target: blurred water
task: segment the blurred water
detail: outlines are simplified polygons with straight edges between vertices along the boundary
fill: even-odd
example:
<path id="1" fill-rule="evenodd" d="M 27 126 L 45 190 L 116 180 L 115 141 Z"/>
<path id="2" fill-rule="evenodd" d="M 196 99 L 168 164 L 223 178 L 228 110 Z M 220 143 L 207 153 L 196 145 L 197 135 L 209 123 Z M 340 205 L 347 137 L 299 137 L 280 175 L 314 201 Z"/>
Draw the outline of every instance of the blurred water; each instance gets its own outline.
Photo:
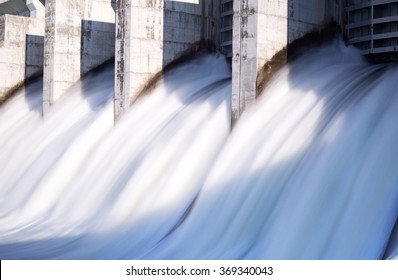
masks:
<path id="1" fill-rule="evenodd" d="M 315 50 L 284 68 L 272 81 L 254 107 L 244 114 L 230 134 L 231 73 L 224 58 L 216 55 L 205 55 L 168 73 L 152 93 L 140 99 L 117 125 L 113 127 L 113 69 L 109 67 L 79 83 L 53 107 L 51 113 L 44 120 L 40 117 L 41 103 L 40 83 L 35 84 L 0 108 L 0 243 L 0 259 L 134 259 L 138 258 L 155 259 L 366 259 L 391 258 L 398 254 L 398 229 L 393 230 L 398 216 L 398 80 L 398 67 L 389 65 L 366 65 L 355 51 L 336 43 L 331 46 Z"/>

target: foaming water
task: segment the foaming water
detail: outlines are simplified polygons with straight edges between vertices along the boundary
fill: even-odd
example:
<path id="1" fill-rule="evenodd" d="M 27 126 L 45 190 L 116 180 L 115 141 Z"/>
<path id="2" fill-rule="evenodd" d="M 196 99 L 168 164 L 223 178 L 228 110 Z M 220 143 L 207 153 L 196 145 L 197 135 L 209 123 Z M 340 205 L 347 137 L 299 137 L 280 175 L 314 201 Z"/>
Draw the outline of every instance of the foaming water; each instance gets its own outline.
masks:
<path id="1" fill-rule="evenodd" d="M 355 51 L 337 44 L 313 51 L 283 69 L 271 82 L 255 106 L 244 115 L 230 134 L 231 81 L 229 68 L 222 56 L 206 55 L 169 72 L 151 94 L 140 99 L 117 125 L 113 127 L 113 70 L 108 69 L 79 83 L 52 108 L 52 112 L 43 121 L 40 116 L 41 101 L 40 84 L 33 84 L 29 92 L 17 96 L 0 109 L 0 258 L 121 259 L 264 259 L 365 259 L 392 258 L 398 254 L 396 221 L 398 216 L 398 124 L 397 66 L 366 65 Z"/>

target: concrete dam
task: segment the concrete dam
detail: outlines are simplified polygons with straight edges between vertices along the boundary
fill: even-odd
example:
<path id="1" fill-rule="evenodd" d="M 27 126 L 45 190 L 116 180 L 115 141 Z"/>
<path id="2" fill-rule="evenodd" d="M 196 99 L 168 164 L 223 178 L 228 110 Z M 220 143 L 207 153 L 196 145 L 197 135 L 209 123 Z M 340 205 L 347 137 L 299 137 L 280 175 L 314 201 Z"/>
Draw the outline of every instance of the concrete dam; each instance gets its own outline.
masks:
<path id="1" fill-rule="evenodd" d="M 288 44 L 310 32 L 322 29 L 324 25 L 333 20 L 343 25 L 345 7 L 350 7 L 347 16 L 353 13 L 350 5 L 357 2 L 330 1 L 326 0 L 320 1 L 208 1 L 109 1 L 105 0 L 81 1 L 33 1 L 13 0 L 0 2 L 1 26 L 1 42 L 0 65 L 3 76 L 0 94 L 4 97 L 30 77 L 43 73 L 43 114 L 72 85 L 83 75 L 100 64 L 114 57 L 116 66 L 115 77 L 115 119 L 133 102 L 146 83 L 166 65 L 187 52 L 194 52 L 200 41 L 211 41 L 216 48 L 231 58 L 233 73 L 232 105 L 233 111 L 233 119 L 237 120 L 246 107 L 254 103 L 257 84 L 257 74 L 261 67 Z"/>
<path id="2" fill-rule="evenodd" d="M 398 145 L 398 94 L 397 66 L 393 63 L 396 55 L 396 28 L 398 1 L 333 0 L 315 1 L 286 0 L 276 1 L 237 0 L 113 1 L 106 0 L 64 1 L 0 1 L 0 68 L 1 72 L 0 141 L 0 259 L 396 259 L 398 255 Z M 330 33 L 341 32 L 341 38 L 329 38 Z"/>
<path id="3" fill-rule="evenodd" d="M 196 50 L 201 40 L 211 42 L 232 61 L 233 77 L 232 101 L 233 121 L 237 120 L 246 107 L 254 103 L 259 82 L 259 71 L 277 53 L 294 41 L 311 32 L 318 31 L 332 21 L 340 25 L 348 43 L 363 50 L 363 54 L 376 56 L 383 61 L 394 59 L 397 46 L 396 32 L 397 3 L 393 1 L 338 0 L 306 1 L 293 0 L 263 1 L 212 1 L 208 0 L 166 1 L 109 1 L 105 0 L 67 1 L 42 1 L 4 0 L 0 2 L 1 28 L 0 70 L 3 76 L 0 87 L 0 96 L 6 96 L 30 77 L 43 73 L 43 113 L 73 84 L 83 75 L 114 56 L 116 65 L 115 78 L 115 120 L 134 101 L 147 82 L 167 65 L 182 55 Z"/>

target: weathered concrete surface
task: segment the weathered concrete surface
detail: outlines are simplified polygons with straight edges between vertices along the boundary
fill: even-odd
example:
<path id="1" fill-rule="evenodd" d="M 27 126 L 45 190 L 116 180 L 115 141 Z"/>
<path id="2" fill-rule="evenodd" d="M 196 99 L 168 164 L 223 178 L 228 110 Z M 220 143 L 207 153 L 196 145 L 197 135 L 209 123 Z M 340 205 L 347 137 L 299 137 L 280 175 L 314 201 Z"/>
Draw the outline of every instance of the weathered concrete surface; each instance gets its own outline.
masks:
<path id="1" fill-rule="evenodd" d="M 30 18 L 12 15 L 4 15 L 0 17 L 0 73 L 1 77 L 0 82 L 0 99 L 4 98 L 7 93 L 14 87 L 23 83 L 25 79 L 30 77 L 42 71 L 43 59 L 43 47 L 44 25 L 44 19 Z"/>
<path id="2" fill-rule="evenodd" d="M 51 105 L 75 82 L 80 78 L 81 34 L 81 21 L 83 14 L 83 10 L 82 1 L 76 0 L 61 1 L 51 0 L 46 0 L 45 34 L 44 61 L 43 90 L 43 113 L 45 114 Z"/>
<path id="3" fill-rule="evenodd" d="M 130 104 L 130 75 L 131 71 L 129 58 L 131 53 L 131 27 L 132 9 L 130 0 L 118 0 L 116 7 L 116 31 L 115 54 L 115 82 L 114 105 L 114 117 L 116 121 Z"/>
<path id="4" fill-rule="evenodd" d="M 259 25 L 258 20 L 259 8 L 259 4 L 257 0 L 239 0 L 234 2 L 233 33 L 233 46 L 232 69 L 233 82 L 232 89 L 232 119 L 237 120 L 243 111 L 249 106 L 254 103 L 255 95 L 257 70 L 260 68 L 260 59 L 258 49 L 260 33 L 257 30 L 264 27 Z M 276 22 L 274 22 L 275 27 L 283 29 L 286 25 L 284 21 L 286 17 L 285 11 L 286 5 L 281 5 L 277 11 L 274 10 Z M 283 36 L 286 32 L 281 30 Z M 263 38 L 265 44 L 268 40 Z"/>
<path id="5" fill-rule="evenodd" d="M 232 62 L 233 74 L 232 97 L 232 122 L 236 122 L 245 109 L 249 107 L 255 102 L 257 82 L 257 74 L 264 64 L 290 43 L 299 38 L 312 31 L 321 29 L 322 27 L 333 19 L 339 22 L 341 21 L 342 0 L 284 0 L 272 1 L 250 0 L 234 0 L 233 45 L 233 55 Z"/>
<path id="6" fill-rule="evenodd" d="M 82 75 L 93 69 L 104 62 L 108 60 L 114 56 L 115 48 L 115 23 L 102 22 L 89 20 L 82 20 L 82 38 L 81 45 L 82 43 L 81 58 L 81 73 Z"/>
<path id="7" fill-rule="evenodd" d="M 81 58 L 81 74 L 83 75 L 94 68 L 113 57 L 115 54 L 115 12 L 114 8 L 115 2 L 114 0 L 85 0 L 84 15 L 82 19 Z"/>
<path id="8" fill-rule="evenodd" d="M 32 35 L 26 34 L 26 47 L 25 74 L 25 78 L 27 79 L 33 76 L 37 75 L 42 74 L 43 70 L 44 52 L 44 35 L 37 36 L 39 35 Z"/>
<path id="9" fill-rule="evenodd" d="M 143 1 L 121 0 L 117 2 L 116 37 L 116 56 L 115 95 L 115 119 L 119 118 L 123 113 L 136 99 L 139 93 L 148 81 L 166 65 L 174 60 L 184 53 L 197 47 L 196 43 L 203 39 L 213 40 L 218 43 L 218 1 L 201 0 L 160 1 L 162 0 Z"/>
<path id="10" fill-rule="evenodd" d="M 64 1 L 46 0 L 46 24 L 44 60 L 43 114 L 45 114 L 51 105 L 73 84 L 85 73 L 114 56 L 114 43 L 115 39 L 114 30 L 115 15 L 112 6 L 111 0 L 72 0 Z"/>
<path id="11" fill-rule="evenodd" d="M 42 2 L 38 0 L 26 0 L 26 4 L 30 12 L 30 17 L 35 18 L 44 18 L 45 16 L 45 8 Z"/>

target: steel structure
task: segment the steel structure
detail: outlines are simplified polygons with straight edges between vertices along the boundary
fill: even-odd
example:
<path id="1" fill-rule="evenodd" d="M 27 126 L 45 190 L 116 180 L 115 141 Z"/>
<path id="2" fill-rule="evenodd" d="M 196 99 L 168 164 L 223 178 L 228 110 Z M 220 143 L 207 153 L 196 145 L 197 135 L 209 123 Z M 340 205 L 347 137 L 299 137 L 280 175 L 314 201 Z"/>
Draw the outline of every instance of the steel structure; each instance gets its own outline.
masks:
<path id="1" fill-rule="evenodd" d="M 233 38 L 232 34 L 233 24 L 233 0 L 221 0 L 220 3 L 221 6 L 220 9 L 221 14 L 220 19 L 220 47 L 222 52 L 228 57 L 232 57 L 232 44 Z"/>
<path id="2" fill-rule="evenodd" d="M 386 60 L 390 59 L 387 57 L 397 56 L 398 46 L 398 1 L 384 0 L 347 0 L 345 5 L 346 25 L 346 34 L 348 44 L 353 45 L 362 50 L 363 55 L 383 55 Z"/>

